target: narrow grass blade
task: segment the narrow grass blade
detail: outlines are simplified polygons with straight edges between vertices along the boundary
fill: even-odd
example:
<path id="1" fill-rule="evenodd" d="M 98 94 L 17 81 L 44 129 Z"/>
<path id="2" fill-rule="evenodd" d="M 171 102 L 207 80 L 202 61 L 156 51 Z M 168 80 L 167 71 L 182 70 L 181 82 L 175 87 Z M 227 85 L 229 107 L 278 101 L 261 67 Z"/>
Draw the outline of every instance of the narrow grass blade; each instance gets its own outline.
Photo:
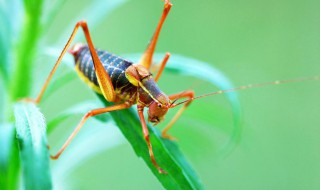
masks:
<path id="1" fill-rule="evenodd" d="M 17 144 L 15 140 L 15 129 L 13 124 L 0 124 L 0 178 L 0 189 L 6 190 L 12 189 L 16 189 L 17 187 L 17 180 L 19 169 L 19 160 L 18 155 Z"/>
<path id="2" fill-rule="evenodd" d="M 163 139 L 156 129 L 149 127 L 150 137 L 154 152 L 156 158 L 158 163 L 168 174 L 159 174 L 157 170 L 152 163 L 149 155 L 146 142 L 142 133 L 142 128 L 136 113 L 134 112 L 137 110 L 130 109 L 124 110 L 111 112 L 111 115 L 115 121 L 117 125 L 123 134 L 130 143 L 134 150 L 136 154 L 144 160 L 153 173 L 158 179 L 166 189 L 182 190 L 197 189 L 203 189 L 200 181 L 198 177 L 190 165 L 186 160 L 183 155 L 179 150 L 177 146 L 174 142 L 167 140 Z M 99 98 L 103 101 L 106 106 L 110 106 L 112 104 L 105 101 L 102 96 L 99 95 Z"/>
<path id="3" fill-rule="evenodd" d="M 14 108 L 14 112 L 16 124 L 17 138 L 19 142 L 20 157 L 22 165 L 23 173 L 23 180 L 25 189 L 50 189 L 52 188 L 50 172 L 49 163 L 49 155 L 47 146 L 46 131 L 46 126 L 45 121 L 43 116 L 35 105 L 31 103 L 17 103 Z"/>

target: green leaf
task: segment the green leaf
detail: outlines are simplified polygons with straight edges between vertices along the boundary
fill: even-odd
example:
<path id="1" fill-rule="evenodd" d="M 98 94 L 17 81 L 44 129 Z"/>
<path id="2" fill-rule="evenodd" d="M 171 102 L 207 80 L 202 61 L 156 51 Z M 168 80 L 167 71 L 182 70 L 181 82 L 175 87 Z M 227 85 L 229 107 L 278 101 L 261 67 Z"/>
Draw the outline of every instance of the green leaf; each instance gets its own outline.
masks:
<path id="1" fill-rule="evenodd" d="M 115 121 L 117 125 L 123 134 L 130 143 L 134 150 L 136 154 L 144 160 L 153 173 L 158 179 L 166 189 L 172 189 L 177 190 L 181 189 L 185 190 L 192 189 L 203 189 L 200 181 L 198 177 L 190 165 L 186 160 L 183 155 L 180 151 L 175 143 L 171 141 L 163 139 L 156 129 L 149 127 L 150 139 L 152 144 L 155 157 L 158 163 L 168 174 L 159 174 L 158 170 L 154 166 L 151 161 L 148 151 L 146 142 L 142 133 L 141 123 L 137 117 L 136 110 L 130 109 L 124 110 L 111 112 L 111 115 Z M 98 95 L 103 102 L 106 106 L 110 106 L 113 104 L 106 102 L 102 96 Z"/>
<path id="2" fill-rule="evenodd" d="M 44 118 L 37 107 L 32 103 L 24 103 L 23 102 L 15 104 L 14 111 L 16 125 L 17 137 L 19 144 L 20 156 L 22 165 L 23 173 L 23 177 L 24 185 L 25 189 L 50 189 L 52 188 L 50 172 L 49 163 L 49 155 L 47 146 L 46 131 L 46 127 Z"/>
<path id="3" fill-rule="evenodd" d="M 0 189 L 16 189 L 17 187 L 17 178 L 19 170 L 19 160 L 18 155 L 17 146 L 15 138 L 15 129 L 13 124 L 0 124 L 0 178 Z"/>

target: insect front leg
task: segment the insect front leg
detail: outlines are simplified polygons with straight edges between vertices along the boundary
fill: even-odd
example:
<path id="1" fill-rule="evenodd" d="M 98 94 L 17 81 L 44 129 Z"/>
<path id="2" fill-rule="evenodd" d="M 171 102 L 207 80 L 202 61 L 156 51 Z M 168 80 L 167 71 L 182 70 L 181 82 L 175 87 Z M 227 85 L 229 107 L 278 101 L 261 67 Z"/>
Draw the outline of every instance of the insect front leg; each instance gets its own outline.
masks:
<path id="1" fill-rule="evenodd" d="M 170 10 L 172 5 L 170 2 L 170 0 L 165 0 L 165 3 L 163 12 L 159 22 L 151 40 L 148 45 L 146 50 L 142 56 L 140 62 L 138 63 L 142 65 L 146 68 L 149 69 L 152 63 L 152 59 L 155 49 L 158 39 L 162 26 Z"/>
<path id="2" fill-rule="evenodd" d="M 63 152 L 73 139 L 77 134 L 84 124 L 88 118 L 97 115 L 102 114 L 108 112 L 125 109 L 131 107 L 131 104 L 129 103 L 124 103 L 122 104 L 116 105 L 104 108 L 95 109 L 90 111 L 86 114 L 84 116 L 81 120 L 77 126 L 60 149 L 55 155 L 51 156 L 49 156 L 53 159 L 58 159 Z"/>
<path id="3" fill-rule="evenodd" d="M 168 131 L 178 119 L 186 108 L 190 105 L 191 101 L 188 101 L 182 105 L 184 106 L 182 107 L 181 107 L 169 123 L 162 131 L 162 137 L 167 138 L 171 140 L 175 140 L 176 139 L 167 133 Z M 188 98 L 190 100 L 193 98 L 194 98 L 194 92 L 192 91 L 184 91 L 184 92 L 176 94 L 171 95 L 169 96 L 170 100 L 176 101 L 177 100 L 183 98 Z"/>
<path id="4" fill-rule="evenodd" d="M 145 119 L 143 113 L 143 109 L 145 108 L 138 106 L 138 112 L 139 118 L 141 123 L 144 136 L 145 139 L 147 144 L 150 157 L 153 164 L 157 169 L 159 173 L 166 173 L 157 163 L 155 159 L 154 154 L 152 148 L 152 144 L 151 146 L 150 140 L 148 128 L 146 124 Z"/>

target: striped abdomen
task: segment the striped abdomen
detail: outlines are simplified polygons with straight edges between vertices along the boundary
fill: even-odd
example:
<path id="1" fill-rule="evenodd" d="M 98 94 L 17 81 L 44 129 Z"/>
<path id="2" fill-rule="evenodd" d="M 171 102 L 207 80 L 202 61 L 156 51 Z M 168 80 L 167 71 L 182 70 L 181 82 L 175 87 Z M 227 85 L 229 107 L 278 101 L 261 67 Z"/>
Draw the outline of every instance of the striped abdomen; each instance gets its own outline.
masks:
<path id="1" fill-rule="evenodd" d="M 123 100 L 124 101 L 129 99 L 136 95 L 137 87 L 131 84 L 126 77 L 125 74 L 126 69 L 134 63 L 129 61 L 105 51 L 96 49 L 98 55 L 100 60 L 108 74 L 112 82 L 114 89 L 119 100 Z M 83 46 L 74 54 L 76 69 L 81 78 L 91 87 L 97 92 L 101 94 L 101 92 L 95 72 L 95 70 L 92 59 L 90 51 L 88 46 Z"/>

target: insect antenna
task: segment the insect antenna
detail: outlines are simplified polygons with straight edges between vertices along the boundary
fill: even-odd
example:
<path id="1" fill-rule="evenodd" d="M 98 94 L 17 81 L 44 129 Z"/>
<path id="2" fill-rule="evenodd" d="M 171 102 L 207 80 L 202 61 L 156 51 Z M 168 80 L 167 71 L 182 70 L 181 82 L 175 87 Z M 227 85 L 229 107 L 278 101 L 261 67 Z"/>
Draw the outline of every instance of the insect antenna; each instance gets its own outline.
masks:
<path id="1" fill-rule="evenodd" d="M 201 95 L 175 104 L 174 103 L 176 100 L 172 103 L 171 108 L 175 107 L 182 104 L 198 99 L 210 96 L 227 93 L 237 91 L 249 89 L 253 88 L 257 88 L 274 85 L 283 84 L 293 83 L 307 81 L 311 81 L 320 80 L 320 76 L 314 76 L 310 77 L 307 77 L 291 79 L 282 80 L 278 80 L 270 82 L 261 83 L 251 84 L 241 86 L 234 88 L 222 90 L 217 91 Z"/>
<path id="2" fill-rule="evenodd" d="M 189 90 L 184 90 L 186 91 L 183 91 L 177 95 L 177 97 L 170 103 L 169 108 L 171 108 L 175 107 L 175 102 L 180 99 L 183 95 L 183 94 L 187 92 Z M 186 102 L 188 101 L 183 101 Z"/>
<path id="3" fill-rule="evenodd" d="M 171 109 L 172 105 L 174 105 L 174 103 L 180 98 L 178 98 L 174 99 L 170 104 L 169 106 Z"/>

